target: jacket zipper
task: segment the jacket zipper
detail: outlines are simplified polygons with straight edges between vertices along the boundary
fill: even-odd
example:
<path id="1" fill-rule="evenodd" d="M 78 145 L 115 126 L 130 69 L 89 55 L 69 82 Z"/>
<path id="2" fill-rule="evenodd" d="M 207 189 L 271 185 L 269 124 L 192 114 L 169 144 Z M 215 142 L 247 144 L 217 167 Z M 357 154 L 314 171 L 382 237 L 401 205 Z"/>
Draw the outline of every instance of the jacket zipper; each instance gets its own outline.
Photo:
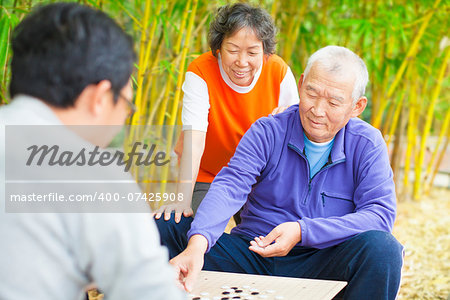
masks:
<path id="1" fill-rule="evenodd" d="M 345 161 L 345 159 L 343 159 L 335 162 L 329 163 L 331 164 L 326 164 L 313 176 L 308 180 L 308 191 L 306 196 L 303 201 L 303 204 L 307 204 L 306 203 L 311 191 L 311 185 L 312 181 L 316 175 L 329 168 L 335 165 Z M 288 144 L 288 147 L 292 149 L 298 153 L 306 162 L 307 167 L 307 171 L 308 179 L 310 176 L 310 172 L 309 163 L 307 159 L 304 155 L 302 151 L 301 151 L 296 147 L 291 144 Z M 322 197 L 323 207 L 325 204 L 324 197 L 322 192 Z"/>

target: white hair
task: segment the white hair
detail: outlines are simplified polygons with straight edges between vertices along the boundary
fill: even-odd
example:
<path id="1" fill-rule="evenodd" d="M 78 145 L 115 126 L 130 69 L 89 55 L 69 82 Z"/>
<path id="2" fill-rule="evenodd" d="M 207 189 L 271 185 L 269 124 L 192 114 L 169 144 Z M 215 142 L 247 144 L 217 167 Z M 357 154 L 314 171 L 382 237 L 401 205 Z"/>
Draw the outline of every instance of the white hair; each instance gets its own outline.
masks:
<path id="1" fill-rule="evenodd" d="M 360 97 L 364 96 L 366 87 L 368 82 L 368 72 L 365 63 L 360 57 L 350 50 L 344 47 L 336 46 L 327 46 L 320 49 L 313 53 L 308 60 L 304 73 L 303 81 L 304 81 L 313 65 L 317 62 L 329 72 L 332 73 L 337 73 L 348 69 L 349 64 L 355 72 L 355 81 L 352 96 L 353 104 L 355 104 Z"/>

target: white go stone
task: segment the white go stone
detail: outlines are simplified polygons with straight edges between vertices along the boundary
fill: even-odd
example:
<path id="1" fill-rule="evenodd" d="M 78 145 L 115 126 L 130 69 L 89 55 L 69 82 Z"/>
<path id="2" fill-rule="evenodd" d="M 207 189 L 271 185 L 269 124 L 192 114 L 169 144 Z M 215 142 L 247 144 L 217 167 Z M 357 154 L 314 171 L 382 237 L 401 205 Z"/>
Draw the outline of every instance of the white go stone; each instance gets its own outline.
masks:
<path id="1" fill-rule="evenodd" d="M 284 296 L 276 296 L 275 299 L 278 300 L 284 299 Z"/>

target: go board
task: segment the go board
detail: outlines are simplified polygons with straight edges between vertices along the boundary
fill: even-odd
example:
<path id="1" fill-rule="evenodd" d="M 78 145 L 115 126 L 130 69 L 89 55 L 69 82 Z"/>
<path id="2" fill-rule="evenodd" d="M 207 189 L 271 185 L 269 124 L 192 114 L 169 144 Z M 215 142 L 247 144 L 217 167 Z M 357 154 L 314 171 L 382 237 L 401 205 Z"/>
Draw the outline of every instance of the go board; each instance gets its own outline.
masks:
<path id="1" fill-rule="evenodd" d="M 342 281 L 335 281 L 272 276 L 243 274 L 222 272 L 205 271 L 201 271 L 193 291 L 188 297 L 188 299 L 195 300 L 252 300 L 259 300 L 263 299 L 270 300 L 286 300 L 301 299 L 328 300 L 333 298 L 339 291 L 345 287 L 347 283 Z"/>

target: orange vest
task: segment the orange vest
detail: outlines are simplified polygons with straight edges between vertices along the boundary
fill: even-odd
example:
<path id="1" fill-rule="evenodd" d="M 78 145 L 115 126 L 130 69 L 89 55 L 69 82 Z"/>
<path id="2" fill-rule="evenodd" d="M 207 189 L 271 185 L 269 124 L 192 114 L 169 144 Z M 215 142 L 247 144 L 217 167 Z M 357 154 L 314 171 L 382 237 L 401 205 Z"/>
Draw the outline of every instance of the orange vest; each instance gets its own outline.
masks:
<path id="1" fill-rule="evenodd" d="M 253 123 L 261 117 L 269 115 L 278 105 L 280 90 L 280 85 L 288 69 L 287 65 L 278 55 L 272 55 L 263 60 L 263 65 L 259 79 L 251 91 L 245 94 L 237 93 L 225 83 L 221 76 L 217 58 L 213 56 L 211 51 L 201 55 L 190 64 L 187 71 L 195 73 L 205 81 L 208 88 L 210 107 L 208 119 L 209 124 L 207 128 L 205 149 L 201 160 L 199 173 L 197 178 L 197 182 L 212 182 L 217 173 L 230 161 L 241 138 Z"/>

